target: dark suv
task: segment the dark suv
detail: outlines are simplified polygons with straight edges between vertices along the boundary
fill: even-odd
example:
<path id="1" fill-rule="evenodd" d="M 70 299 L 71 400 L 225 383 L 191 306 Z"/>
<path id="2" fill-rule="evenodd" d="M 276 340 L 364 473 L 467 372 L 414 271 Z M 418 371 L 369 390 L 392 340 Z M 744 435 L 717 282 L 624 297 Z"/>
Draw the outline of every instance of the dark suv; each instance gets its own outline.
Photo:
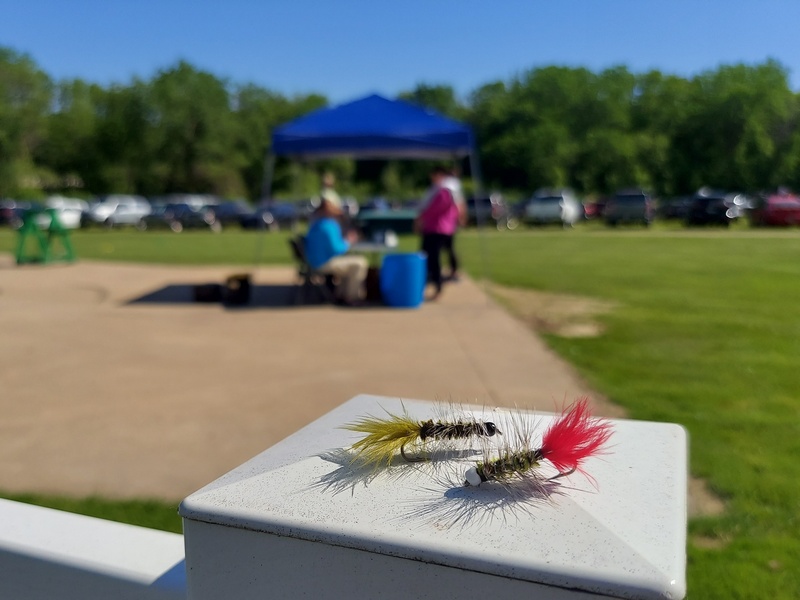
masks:
<path id="1" fill-rule="evenodd" d="M 688 226 L 709 225 L 720 225 L 727 226 L 739 216 L 739 209 L 735 201 L 736 195 L 718 192 L 702 191 L 693 196 L 688 206 L 684 223 Z"/>
<path id="2" fill-rule="evenodd" d="M 651 224 L 654 216 L 654 206 L 652 200 L 648 194 L 641 190 L 631 189 L 618 191 L 607 203 L 604 210 L 604 218 L 607 225 L 612 226 L 622 223 L 640 223 L 647 227 Z"/>

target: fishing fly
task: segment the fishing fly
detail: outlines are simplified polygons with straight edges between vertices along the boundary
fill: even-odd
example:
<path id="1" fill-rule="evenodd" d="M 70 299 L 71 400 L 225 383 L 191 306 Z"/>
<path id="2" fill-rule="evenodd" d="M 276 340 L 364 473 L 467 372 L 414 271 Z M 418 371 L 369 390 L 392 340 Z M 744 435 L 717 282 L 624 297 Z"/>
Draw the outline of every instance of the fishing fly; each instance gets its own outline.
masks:
<path id="1" fill-rule="evenodd" d="M 496 457 L 478 463 L 466 470 L 464 486 L 476 486 L 489 481 L 508 482 L 538 476 L 536 470 L 545 459 L 558 471 L 556 475 L 546 480 L 551 481 L 568 475 L 576 471 L 584 472 L 581 466 L 584 460 L 600 453 L 612 434 L 611 424 L 607 420 L 591 418 L 587 398 L 580 398 L 563 412 L 543 433 L 541 445 L 537 448 L 530 448 L 529 435 L 521 430 L 517 432 L 517 445 L 502 448 Z"/>
<path id="2" fill-rule="evenodd" d="M 478 420 L 464 417 L 453 420 L 418 420 L 411 418 L 408 414 L 396 415 L 387 412 L 387 419 L 368 416 L 343 426 L 343 429 L 366 434 L 364 438 L 354 443 L 351 448 L 357 458 L 367 464 L 377 466 L 390 464 L 393 457 L 399 453 L 407 462 L 415 462 L 424 461 L 428 458 L 417 456 L 409 456 L 406 452 L 406 447 L 413 446 L 426 448 L 430 442 L 462 440 L 478 437 L 490 437 L 503 434 L 493 422 Z"/>

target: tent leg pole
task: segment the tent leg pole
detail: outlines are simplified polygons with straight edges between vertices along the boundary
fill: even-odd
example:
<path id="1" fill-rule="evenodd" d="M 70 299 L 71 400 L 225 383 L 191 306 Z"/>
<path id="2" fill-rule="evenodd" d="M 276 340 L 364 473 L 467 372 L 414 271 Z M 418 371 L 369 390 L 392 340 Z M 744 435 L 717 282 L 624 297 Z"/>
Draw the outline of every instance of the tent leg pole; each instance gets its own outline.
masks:
<path id="1" fill-rule="evenodd" d="M 275 161 L 275 155 L 269 152 L 265 158 L 264 177 L 262 185 L 261 196 L 262 201 L 271 199 L 272 188 L 274 175 Z"/>
<path id="2" fill-rule="evenodd" d="M 262 186 L 261 197 L 262 201 L 271 199 L 274 174 L 275 161 L 276 157 L 273 153 L 268 152 L 265 161 L 265 169 L 264 178 Z M 253 262 L 256 269 L 261 262 L 263 251 L 263 246 L 265 231 L 257 231 Z"/>
<path id="3" fill-rule="evenodd" d="M 486 287 L 487 281 L 490 276 L 488 250 L 482 213 L 479 209 L 478 201 L 483 194 L 482 176 L 476 148 L 473 147 L 470 152 L 469 157 L 471 175 L 473 182 L 476 212 L 476 226 L 478 230 L 480 251 L 480 278 L 483 282 L 484 292 L 486 292 Z"/>

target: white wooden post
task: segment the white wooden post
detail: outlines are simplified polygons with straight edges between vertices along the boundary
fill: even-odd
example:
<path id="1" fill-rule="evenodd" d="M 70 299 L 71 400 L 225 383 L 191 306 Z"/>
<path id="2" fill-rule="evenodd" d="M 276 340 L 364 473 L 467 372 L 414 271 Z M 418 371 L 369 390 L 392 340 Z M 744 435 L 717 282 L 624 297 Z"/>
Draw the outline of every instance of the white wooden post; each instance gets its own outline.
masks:
<path id="1" fill-rule="evenodd" d="M 192 600 L 224 598 L 390 598 L 476 599 L 533 597 L 546 599 L 607 598 L 682 598 L 685 594 L 686 498 L 687 438 L 680 425 L 616 420 L 608 455 L 587 460 L 586 469 L 597 481 L 597 490 L 579 473 L 559 480 L 559 494 L 531 503 L 513 502 L 498 485 L 460 488 L 458 470 L 449 474 L 450 464 L 400 465 L 386 473 L 354 471 L 341 452 L 359 437 L 339 427 L 364 415 L 407 412 L 421 419 L 436 416 L 433 404 L 360 395 L 185 499 L 179 510 L 184 520 L 188 597 Z M 554 416 L 538 414 L 539 427 L 543 430 Z"/>

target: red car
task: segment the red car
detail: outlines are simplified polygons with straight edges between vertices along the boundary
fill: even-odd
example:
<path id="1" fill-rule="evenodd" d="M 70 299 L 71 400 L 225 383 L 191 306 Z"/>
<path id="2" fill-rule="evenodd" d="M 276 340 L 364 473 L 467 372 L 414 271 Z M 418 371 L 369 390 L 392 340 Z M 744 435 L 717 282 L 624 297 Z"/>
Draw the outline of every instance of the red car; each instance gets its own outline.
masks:
<path id="1" fill-rule="evenodd" d="M 750 223 L 754 226 L 791 226 L 800 225 L 800 197 L 785 191 L 781 191 L 764 198 L 755 205 L 750 212 Z"/>

